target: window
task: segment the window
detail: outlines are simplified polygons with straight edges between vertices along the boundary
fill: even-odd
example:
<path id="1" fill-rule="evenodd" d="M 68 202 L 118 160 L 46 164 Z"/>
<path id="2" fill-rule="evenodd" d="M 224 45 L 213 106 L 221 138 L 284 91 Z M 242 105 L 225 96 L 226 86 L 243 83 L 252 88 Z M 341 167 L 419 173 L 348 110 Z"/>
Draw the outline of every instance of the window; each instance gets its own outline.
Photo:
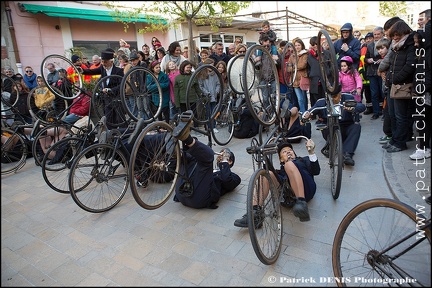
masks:
<path id="1" fill-rule="evenodd" d="M 80 48 L 80 51 L 86 56 L 87 56 L 90 60 L 93 55 L 100 55 L 102 50 L 103 51 L 107 49 L 107 48 L 111 48 L 115 51 L 116 51 L 120 48 L 119 46 L 119 42 L 117 41 L 103 41 L 99 42 L 89 41 L 73 41 L 73 47 Z M 131 51 L 135 49 L 138 51 L 141 50 L 136 48 L 137 46 L 137 42 L 128 42 Z"/>
<path id="2" fill-rule="evenodd" d="M 227 51 L 228 46 L 233 43 L 235 42 L 235 38 L 238 37 L 244 39 L 244 35 L 225 34 L 224 33 L 222 38 L 220 34 L 206 35 L 208 34 L 200 34 L 200 42 L 197 46 L 201 49 L 209 49 L 213 43 L 218 42 L 222 42 L 224 45 L 224 49 L 225 47 Z"/>

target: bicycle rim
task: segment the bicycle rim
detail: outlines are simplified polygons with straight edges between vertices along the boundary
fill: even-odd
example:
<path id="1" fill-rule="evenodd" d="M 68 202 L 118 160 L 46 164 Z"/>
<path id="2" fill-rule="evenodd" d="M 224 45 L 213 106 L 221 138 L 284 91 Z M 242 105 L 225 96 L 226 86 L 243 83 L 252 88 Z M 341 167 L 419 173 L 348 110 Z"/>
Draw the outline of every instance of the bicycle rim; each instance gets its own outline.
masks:
<path id="1" fill-rule="evenodd" d="M 14 91 L 19 91 L 17 83 L 11 78 L 5 74 L 1 73 L 2 83 L 2 91 L 5 91 L 11 93 Z M 19 99 L 19 97 L 15 97 L 14 101 L 12 103 L 10 100 L 10 95 L 4 94 L 2 92 L 1 99 L 1 112 L 10 111 L 11 107 L 15 106 Z"/>
<path id="2" fill-rule="evenodd" d="M 333 43 L 329 34 L 326 30 L 323 29 L 318 32 L 318 44 L 317 51 L 322 51 L 322 53 L 318 53 L 318 60 L 320 65 L 321 75 L 322 75 L 325 88 L 328 93 L 331 93 L 335 91 L 339 84 L 339 73 L 336 54 L 335 50 L 333 45 L 329 45 L 329 50 L 322 50 L 321 44 L 325 39 L 329 44 Z"/>
<path id="3" fill-rule="evenodd" d="M 269 183 L 273 183 L 267 171 L 263 169 L 255 171 L 249 183 L 247 198 L 247 210 L 248 228 L 251 241 L 254 251 L 259 260 L 264 264 L 269 265 L 273 264 L 279 257 L 282 245 L 282 235 L 283 231 L 282 222 L 282 216 L 279 201 L 279 193 L 273 184 L 270 185 L 268 196 L 264 198 L 263 192 L 268 186 Z M 255 217 L 254 208 L 254 203 L 262 203 L 262 217 Z"/>
<path id="4" fill-rule="evenodd" d="M 407 205 L 396 200 L 379 198 L 366 201 L 355 206 L 342 220 L 335 234 L 332 251 L 332 263 L 334 275 L 339 279 L 338 286 L 411 286 L 409 285 L 431 287 L 431 243 L 430 224 L 423 230 L 419 227 L 425 223 L 425 217 L 420 214 L 422 206 L 418 205 L 419 212 Z M 406 241 L 397 245 L 396 242 L 409 235 L 413 234 Z M 415 246 L 417 240 L 423 241 Z"/>
<path id="5" fill-rule="evenodd" d="M 128 161 L 118 147 L 116 150 L 112 144 L 95 144 L 86 148 L 77 156 L 72 165 L 69 175 L 69 188 L 72 198 L 79 207 L 86 211 L 94 213 L 99 213 L 107 211 L 116 206 L 126 194 L 129 182 L 128 171 Z"/>
<path id="6" fill-rule="evenodd" d="M 335 200 L 339 198 L 341 187 L 342 176 L 343 162 L 343 153 L 342 138 L 341 133 L 339 129 L 335 129 L 333 133 L 332 141 L 331 146 L 330 158 L 331 180 L 331 191 L 332 195 Z"/>
<path id="7" fill-rule="evenodd" d="M 298 58 L 297 52 L 293 44 L 289 42 L 285 46 L 283 50 L 281 59 L 282 59 L 281 67 L 281 71 L 283 76 L 282 78 L 285 85 L 291 87 L 292 87 L 294 81 L 296 77 L 297 72 L 297 68 Z M 292 57 L 295 59 L 292 62 L 288 60 Z"/>
<path id="8" fill-rule="evenodd" d="M 1 175 L 13 173 L 19 170 L 25 165 L 27 156 L 28 150 L 26 142 L 21 135 L 8 128 L 2 127 L 1 130 L 2 141 L 1 146 Z M 3 139 L 7 140 L 3 143 Z"/>
<path id="9" fill-rule="evenodd" d="M 211 129 L 211 133 L 213 138 L 218 145 L 223 146 L 227 145 L 231 140 L 233 136 L 234 130 L 234 119 L 233 114 L 229 106 L 225 103 L 221 105 L 221 110 L 218 106 L 214 108 L 220 110 L 214 117 L 212 122 Z"/>
<path id="10" fill-rule="evenodd" d="M 131 190 L 135 200 L 141 207 L 151 210 L 159 208 L 166 203 L 174 191 L 180 169 L 180 147 L 178 141 L 171 136 L 172 127 L 164 121 L 158 121 L 150 124 L 141 132 L 134 144 L 132 149 L 129 169 L 129 174 L 131 186 Z"/>
<path id="11" fill-rule="evenodd" d="M 242 73 L 243 63 L 245 55 L 241 54 L 240 54 L 238 55 L 237 55 L 228 62 L 228 67 L 227 69 L 229 85 L 233 92 L 237 94 L 243 94 L 244 90 L 243 85 L 241 80 L 242 78 Z"/>

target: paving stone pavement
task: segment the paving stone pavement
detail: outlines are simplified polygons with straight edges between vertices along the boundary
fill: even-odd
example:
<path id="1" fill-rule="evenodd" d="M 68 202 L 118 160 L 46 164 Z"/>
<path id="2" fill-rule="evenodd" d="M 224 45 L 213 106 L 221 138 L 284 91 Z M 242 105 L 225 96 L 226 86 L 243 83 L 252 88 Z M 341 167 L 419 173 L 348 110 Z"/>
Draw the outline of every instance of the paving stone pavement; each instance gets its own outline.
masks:
<path id="1" fill-rule="evenodd" d="M 415 166 L 408 156 L 414 151 L 415 141 L 409 142 L 409 150 L 391 154 L 384 152 L 377 140 L 382 136 L 382 122 L 363 115 L 362 124 L 362 135 L 355 156 L 356 166 L 344 168 L 341 195 L 336 201 L 330 195 L 329 169 L 324 156 L 319 152 L 325 143 L 319 132 L 314 129 L 312 137 L 317 145 L 316 151 L 321 164 L 321 174 L 316 177 L 318 188 L 317 194 L 309 204 L 311 222 L 301 222 L 294 217 L 290 209 L 283 208 L 283 247 L 279 258 L 275 264 L 267 266 L 261 263 L 254 253 L 247 230 L 233 226 L 233 221 L 244 214 L 248 183 L 253 170 L 251 157 L 245 151 L 251 140 L 234 138 L 228 146 L 236 155 L 236 162 L 233 170 L 240 175 L 242 182 L 235 191 L 222 197 L 218 209 L 192 209 L 170 200 L 157 210 L 145 210 L 138 205 L 129 191 L 116 207 L 105 213 L 93 214 L 80 209 L 68 194 L 60 194 L 50 189 L 42 178 L 40 168 L 35 166 L 32 158 L 18 173 L 1 176 L 1 286 L 271 286 L 325 286 L 336 287 L 335 283 L 324 278 L 333 276 L 331 265 L 331 252 L 334 233 L 343 216 L 358 203 L 376 197 L 397 198 L 411 205 L 424 204 L 421 196 L 428 195 L 431 191 L 415 191 L 421 180 L 430 188 L 430 158 L 422 166 Z M 296 152 L 301 155 L 307 154 L 303 143 L 295 144 Z M 425 179 L 419 177 L 418 169 L 424 169 Z M 213 150 L 218 151 L 221 147 L 215 146 Z"/>

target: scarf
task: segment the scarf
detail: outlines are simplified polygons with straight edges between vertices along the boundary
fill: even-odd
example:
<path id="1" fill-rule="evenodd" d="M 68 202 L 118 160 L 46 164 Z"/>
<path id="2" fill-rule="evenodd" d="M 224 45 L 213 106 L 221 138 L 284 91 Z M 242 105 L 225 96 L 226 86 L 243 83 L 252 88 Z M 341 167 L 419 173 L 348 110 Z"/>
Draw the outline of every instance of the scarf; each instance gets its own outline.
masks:
<path id="1" fill-rule="evenodd" d="M 32 76 L 29 76 L 26 74 L 25 73 L 23 78 L 25 83 L 29 89 L 31 89 L 37 86 L 36 75 L 36 73 L 33 73 Z"/>
<path id="2" fill-rule="evenodd" d="M 392 40 L 392 46 L 393 50 L 401 50 L 399 49 L 403 46 L 409 35 L 408 33 L 407 35 L 403 36 L 399 42 L 395 42 L 395 40 Z"/>
<path id="3" fill-rule="evenodd" d="M 318 55 L 314 49 L 310 49 L 309 51 L 309 55 L 310 53 L 314 58 L 318 59 Z"/>

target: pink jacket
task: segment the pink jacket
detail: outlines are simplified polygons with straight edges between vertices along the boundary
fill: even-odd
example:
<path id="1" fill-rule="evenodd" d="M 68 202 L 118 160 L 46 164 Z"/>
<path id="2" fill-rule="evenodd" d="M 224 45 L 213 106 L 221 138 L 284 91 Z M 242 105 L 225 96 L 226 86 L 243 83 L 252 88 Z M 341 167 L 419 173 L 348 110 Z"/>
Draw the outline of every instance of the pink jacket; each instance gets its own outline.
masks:
<path id="1" fill-rule="evenodd" d="M 342 86 L 342 91 L 340 92 L 346 93 L 350 93 L 355 90 L 360 89 L 361 91 L 363 85 L 361 77 L 357 70 L 356 69 L 354 75 L 340 71 L 339 72 L 339 82 L 340 82 Z"/>
<path id="2" fill-rule="evenodd" d="M 174 87 L 175 77 L 180 74 L 180 71 L 178 70 L 174 71 L 169 72 L 168 76 L 170 80 L 170 86 L 169 84 L 170 90 L 170 98 L 172 103 L 175 103 L 174 94 Z"/>

